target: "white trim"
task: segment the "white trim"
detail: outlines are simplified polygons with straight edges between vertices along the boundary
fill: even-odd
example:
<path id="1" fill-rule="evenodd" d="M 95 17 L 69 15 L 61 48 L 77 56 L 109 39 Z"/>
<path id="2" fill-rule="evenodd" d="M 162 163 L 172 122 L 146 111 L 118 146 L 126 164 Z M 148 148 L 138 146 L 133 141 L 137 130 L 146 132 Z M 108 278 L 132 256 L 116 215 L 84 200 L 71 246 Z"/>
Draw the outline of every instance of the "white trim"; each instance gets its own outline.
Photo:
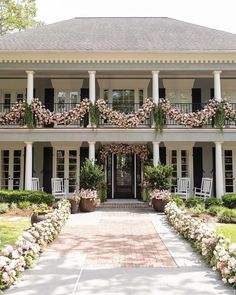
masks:
<path id="1" fill-rule="evenodd" d="M 115 170 L 114 163 L 114 153 L 112 153 L 112 199 L 114 199 L 114 171 Z"/>
<path id="2" fill-rule="evenodd" d="M 138 155 L 134 154 L 134 199 L 138 198 L 137 197 L 137 173 L 136 168 L 137 164 L 136 159 L 137 161 L 137 156 Z"/>

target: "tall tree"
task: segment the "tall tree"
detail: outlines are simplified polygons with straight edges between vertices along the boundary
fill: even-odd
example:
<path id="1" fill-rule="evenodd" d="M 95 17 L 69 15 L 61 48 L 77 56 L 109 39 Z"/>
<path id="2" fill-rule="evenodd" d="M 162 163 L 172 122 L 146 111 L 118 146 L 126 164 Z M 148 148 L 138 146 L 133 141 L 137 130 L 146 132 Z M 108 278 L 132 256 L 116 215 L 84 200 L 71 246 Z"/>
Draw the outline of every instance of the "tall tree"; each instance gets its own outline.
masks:
<path id="1" fill-rule="evenodd" d="M 0 0 L 0 35 L 4 35 L 9 32 L 18 31 L 24 30 L 24 29 L 40 25 L 44 24 L 43 23 L 36 20 L 36 12 L 37 12 L 35 0 Z"/>

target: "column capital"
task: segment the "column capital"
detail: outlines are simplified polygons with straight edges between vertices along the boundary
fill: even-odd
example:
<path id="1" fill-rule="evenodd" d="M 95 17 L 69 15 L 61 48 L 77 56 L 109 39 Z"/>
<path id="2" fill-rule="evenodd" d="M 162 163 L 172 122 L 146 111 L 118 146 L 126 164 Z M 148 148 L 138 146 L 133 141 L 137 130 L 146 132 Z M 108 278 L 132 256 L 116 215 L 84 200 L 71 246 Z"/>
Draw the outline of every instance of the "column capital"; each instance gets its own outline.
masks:
<path id="1" fill-rule="evenodd" d="M 96 72 L 97 71 L 88 71 L 89 74 L 92 75 L 94 74 L 95 76 Z"/>
<path id="2" fill-rule="evenodd" d="M 27 142 L 29 141 L 23 143 L 27 144 L 25 145 L 30 144 L 31 144 L 32 146 L 33 142 Z"/>
<path id="3" fill-rule="evenodd" d="M 97 142 L 95 141 L 88 141 L 89 144 L 95 144 Z"/>
<path id="4" fill-rule="evenodd" d="M 153 76 L 155 74 L 159 74 L 161 72 L 158 70 L 154 70 L 156 71 L 152 71 Z"/>
<path id="5" fill-rule="evenodd" d="M 219 144 L 223 144 L 225 142 L 219 141 L 215 141 L 215 143 L 214 141 L 215 145 Z"/>
<path id="6" fill-rule="evenodd" d="M 220 70 L 216 70 L 212 72 L 214 75 L 221 74 L 223 72 Z"/>
<path id="7" fill-rule="evenodd" d="M 29 70 L 25 71 L 27 74 L 31 74 L 34 75 L 35 73 L 35 72 L 31 70 L 27 71 Z"/>
<path id="8" fill-rule="evenodd" d="M 154 144 L 160 144 L 160 141 L 155 141 L 151 142 Z"/>

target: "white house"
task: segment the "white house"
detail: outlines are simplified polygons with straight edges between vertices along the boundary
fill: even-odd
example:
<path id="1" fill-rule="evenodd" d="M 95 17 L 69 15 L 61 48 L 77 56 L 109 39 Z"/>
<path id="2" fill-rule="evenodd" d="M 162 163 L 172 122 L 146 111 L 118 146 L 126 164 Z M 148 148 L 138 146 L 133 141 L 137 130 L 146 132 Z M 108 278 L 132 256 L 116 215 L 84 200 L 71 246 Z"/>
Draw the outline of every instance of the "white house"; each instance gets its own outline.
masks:
<path id="1" fill-rule="evenodd" d="M 151 96 L 156 104 L 160 98 L 168 98 L 173 106 L 177 107 L 184 113 L 200 110 L 213 96 L 218 101 L 226 97 L 234 109 L 236 101 L 236 35 L 168 18 L 76 18 L 21 32 L 0 37 L 0 117 L 11 111 L 11 105 L 26 98 L 29 105 L 36 96 L 48 109 L 57 113 L 72 109 L 82 100 L 88 97 L 93 104 L 97 98 L 105 99 L 111 109 L 126 112 L 137 111 L 146 99 Z M 214 126 L 214 119 L 209 119 L 207 123 L 195 127 L 191 127 L 178 124 L 173 120 L 166 118 L 163 132 L 156 132 L 150 115 L 138 127 L 122 128 L 102 119 L 97 127 L 92 127 L 86 114 L 84 121 L 66 125 L 50 126 L 38 126 L 32 129 L 23 127 L 17 123 L 0 125 L 0 189 L 31 189 L 31 177 L 38 177 L 45 190 L 51 191 L 51 177 L 63 177 L 68 194 L 73 192 L 79 181 L 80 167 L 86 157 L 93 159 L 100 156 L 98 151 L 106 144 L 146 145 L 151 152 L 150 157 L 156 166 L 159 161 L 174 164 L 174 178 L 187 176 L 191 178 L 191 187 L 199 187 L 202 177 L 210 177 L 214 179 L 214 193 L 218 198 L 227 192 L 236 192 L 236 136 L 235 121 L 226 120 L 223 132 Z M 138 154 L 115 154 L 111 149 L 106 158 L 106 177 L 109 198 L 127 197 L 134 198 L 139 197 L 142 178 L 142 164 Z"/>

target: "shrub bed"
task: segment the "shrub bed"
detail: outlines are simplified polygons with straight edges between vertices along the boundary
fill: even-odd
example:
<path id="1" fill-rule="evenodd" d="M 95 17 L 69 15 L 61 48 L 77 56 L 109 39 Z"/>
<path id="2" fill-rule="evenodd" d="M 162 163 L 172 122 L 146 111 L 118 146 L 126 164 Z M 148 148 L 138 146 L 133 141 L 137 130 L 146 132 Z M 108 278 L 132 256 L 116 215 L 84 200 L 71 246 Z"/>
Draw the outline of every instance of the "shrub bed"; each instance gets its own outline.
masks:
<path id="1" fill-rule="evenodd" d="M 236 209 L 236 194 L 227 194 L 222 197 L 223 205 L 228 208 L 232 209 Z"/>
<path id="2" fill-rule="evenodd" d="M 50 194 L 44 192 L 24 191 L 0 191 L 0 203 L 12 203 L 29 202 L 35 204 L 46 203 L 46 204 L 51 206 L 55 200 L 54 196 Z"/>
<path id="3" fill-rule="evenodd" d="M 54 212 L 48 214 L 46 220 L 35 224 L 24 232 L 17 240 L 14 246 L 9 246 L 5 247 L 2 251 L 2 256 L 0 256 L 0 290 L 4 290 L 14 283 L 19 276 L 24 270 L 33 266 L 36 259 L 44 249 L 48 243 L 52 242 L 59 233 L 62 227 L 66 221 L 69 216 L 70 212 L 70 204 L 67 200 L 59 201 L 58 208 L 53 211 Z"/>
<path id="4" fill-rule="evenodd" d="M 194 245 L 198 252 L 202 254 L 206 261 L 209 262 L 213 269 L 214 270 L 219 270 L 223 280 L 226 284 L 227 282 L 235 287 L 236 285 L 236 244 L 230 244 L 230 240 L 225 238 L 222 234 L 218 235 L 217 236 L 215 228 L 211 227 L 199 220 L 187 215 L 185 211 L 181 210 L 174 202 L 170 202 L 170 203 L 166 205 L 165 210 L 168 219 L 175 229 Z"/>

